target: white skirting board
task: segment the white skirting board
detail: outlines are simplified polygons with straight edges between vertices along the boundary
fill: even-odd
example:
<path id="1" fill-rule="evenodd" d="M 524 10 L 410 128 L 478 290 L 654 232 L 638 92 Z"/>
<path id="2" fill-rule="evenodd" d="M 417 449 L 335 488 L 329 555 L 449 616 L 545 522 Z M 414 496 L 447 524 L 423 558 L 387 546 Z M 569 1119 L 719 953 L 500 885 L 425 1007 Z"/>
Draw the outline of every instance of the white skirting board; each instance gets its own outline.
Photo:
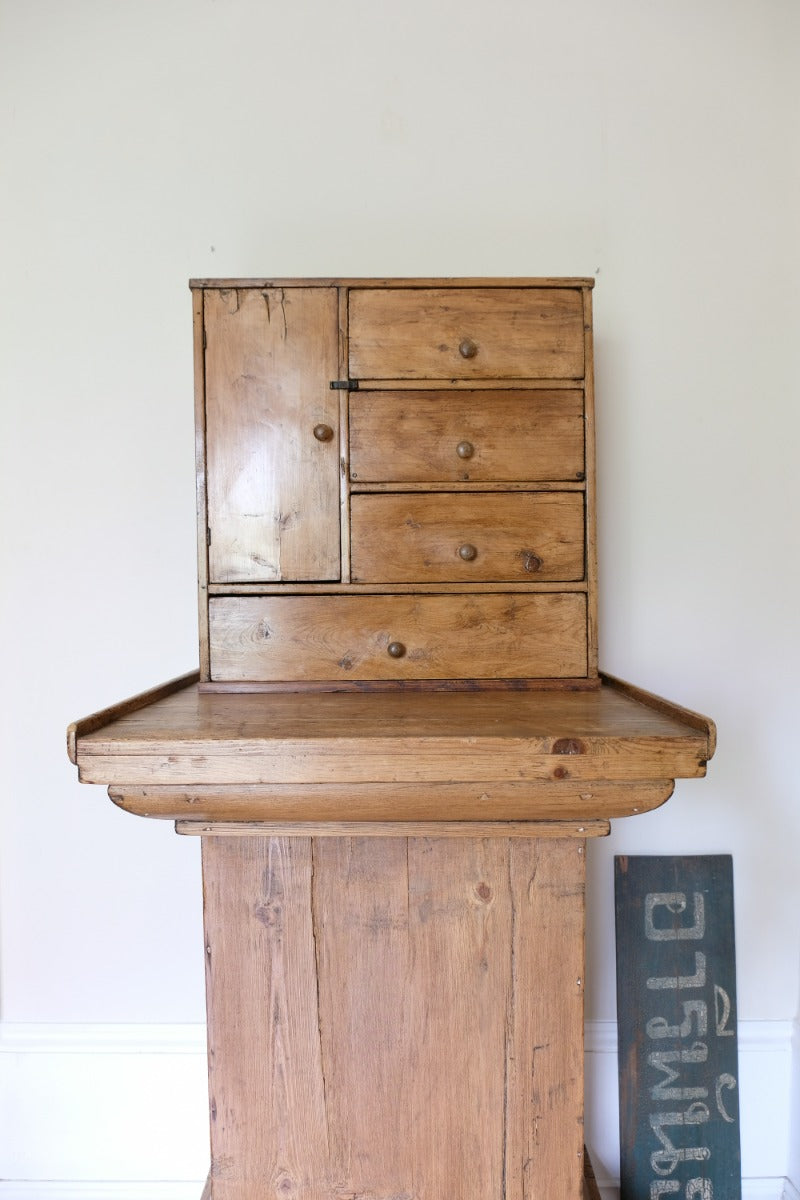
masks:
<path id="1" fill-rule="evenodd" d="M 200 1200 L 208 1165 L 205 1029 L 200 1025 L 31 1025 L 0 1023 L 0 1200 Z M 791 1160 L 790 1107 L 793 1077 L 800 1067 L 793 1055 L 793 1023 L 752 1021 L 739 1023 L 741 1131 L 744 1200 L 800 1200 L 798 1189 L 787 1178 Z M 618 1158 L 616 1026 L 612 1021 L 586 1025 L 586 1136 L 602 1194 L 608 1200 L 618 1197 Z"/>

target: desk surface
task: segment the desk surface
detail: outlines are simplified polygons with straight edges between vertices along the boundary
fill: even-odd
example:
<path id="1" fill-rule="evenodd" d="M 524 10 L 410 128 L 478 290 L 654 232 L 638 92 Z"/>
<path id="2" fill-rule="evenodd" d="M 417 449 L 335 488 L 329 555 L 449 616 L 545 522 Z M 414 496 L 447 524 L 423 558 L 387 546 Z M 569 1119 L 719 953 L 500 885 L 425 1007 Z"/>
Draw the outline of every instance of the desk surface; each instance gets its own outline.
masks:
<path id="1" fill-rule="evenodd" d="M 411 819 L 475 819 L 478 802 L 481 820 L 624 815 L 656 806 L 669 796 L 675 778 L 701 777 L 714 749 L 714 724 L 707 719 L 607 676 L 596 691 L 233 694 L 200 692 L 192 675 L 77 722 L 68 731 L 69 752 L 83 782 L 105 784 L 122 807 L 147 815 L 208 820 L 298 819 L 298 805 L 315 820 L 397 819 L 399 812 Z M 323 808 L 308 809 L 315 796 Z"/>

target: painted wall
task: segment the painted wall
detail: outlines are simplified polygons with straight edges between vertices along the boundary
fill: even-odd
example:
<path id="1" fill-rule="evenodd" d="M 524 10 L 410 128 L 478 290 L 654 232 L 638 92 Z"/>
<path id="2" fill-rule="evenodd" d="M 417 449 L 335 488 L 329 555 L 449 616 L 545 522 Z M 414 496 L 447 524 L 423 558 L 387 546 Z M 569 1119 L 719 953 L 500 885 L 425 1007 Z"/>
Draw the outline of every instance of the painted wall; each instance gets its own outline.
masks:
<path id="1" fill-rule="evenodd" d="M 797 1016 L 800 895 L 797 741 L 797 506 L 800 151 L 800 10 L 792 0 L 562 0 L 294 1 L 254 0 L 3 0 L 0 4 L 0 147 L 3 229 L 0 348 L 5 585 L 2 589 L 4 828 L 0 861 L 2 1019 L 8 1023 L 189 1023 L 203 1020 L 198 847 L 161 825 L 120 814 L 97 788 L 78 787 L 62 746 L 66 722 L 196 664 L 190 275 L 595 275 L 602 666 L 715 717 L 720 746 L 706 781 L 682 782 L 664 810 L 615 827 L 611 839 L 591 849 L 589 1017 L 613 1020 L 612 854 L 730 852 L 735 860 L 740 1016 L 753 1021 L 789 1022 Z M 788 1144 L 789 1099 L 785 1088 L 768 1099 Z"/>

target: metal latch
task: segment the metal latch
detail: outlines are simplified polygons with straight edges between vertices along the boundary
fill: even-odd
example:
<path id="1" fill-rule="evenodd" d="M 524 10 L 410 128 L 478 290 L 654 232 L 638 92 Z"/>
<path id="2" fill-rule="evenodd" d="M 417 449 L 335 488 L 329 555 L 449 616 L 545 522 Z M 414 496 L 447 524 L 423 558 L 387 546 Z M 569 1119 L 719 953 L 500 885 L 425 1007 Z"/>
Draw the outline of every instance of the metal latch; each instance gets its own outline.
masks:
<path id="1" fill-rule="evenodd" d="M 336 380 L 330 381 L 330 388 L 333 390 L 346 390 L 351 391 L 359 389 L 359 381 L 347 379 L 348 380 Z"/>

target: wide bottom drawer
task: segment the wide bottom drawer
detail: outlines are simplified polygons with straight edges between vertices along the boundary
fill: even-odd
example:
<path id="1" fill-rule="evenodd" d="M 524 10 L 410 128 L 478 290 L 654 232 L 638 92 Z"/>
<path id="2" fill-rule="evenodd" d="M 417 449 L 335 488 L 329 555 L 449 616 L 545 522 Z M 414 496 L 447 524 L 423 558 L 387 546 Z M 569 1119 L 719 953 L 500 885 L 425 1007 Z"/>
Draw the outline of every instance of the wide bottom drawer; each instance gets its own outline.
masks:
<path id="1" fill-rule="evenodd" d="M 211 598 L 209 608 L 211 681 L 295 681 L 562 678 L 584 678 L 587 674 L 586 596 L 581 593 L 375 596 L 244 596 Z"/>

